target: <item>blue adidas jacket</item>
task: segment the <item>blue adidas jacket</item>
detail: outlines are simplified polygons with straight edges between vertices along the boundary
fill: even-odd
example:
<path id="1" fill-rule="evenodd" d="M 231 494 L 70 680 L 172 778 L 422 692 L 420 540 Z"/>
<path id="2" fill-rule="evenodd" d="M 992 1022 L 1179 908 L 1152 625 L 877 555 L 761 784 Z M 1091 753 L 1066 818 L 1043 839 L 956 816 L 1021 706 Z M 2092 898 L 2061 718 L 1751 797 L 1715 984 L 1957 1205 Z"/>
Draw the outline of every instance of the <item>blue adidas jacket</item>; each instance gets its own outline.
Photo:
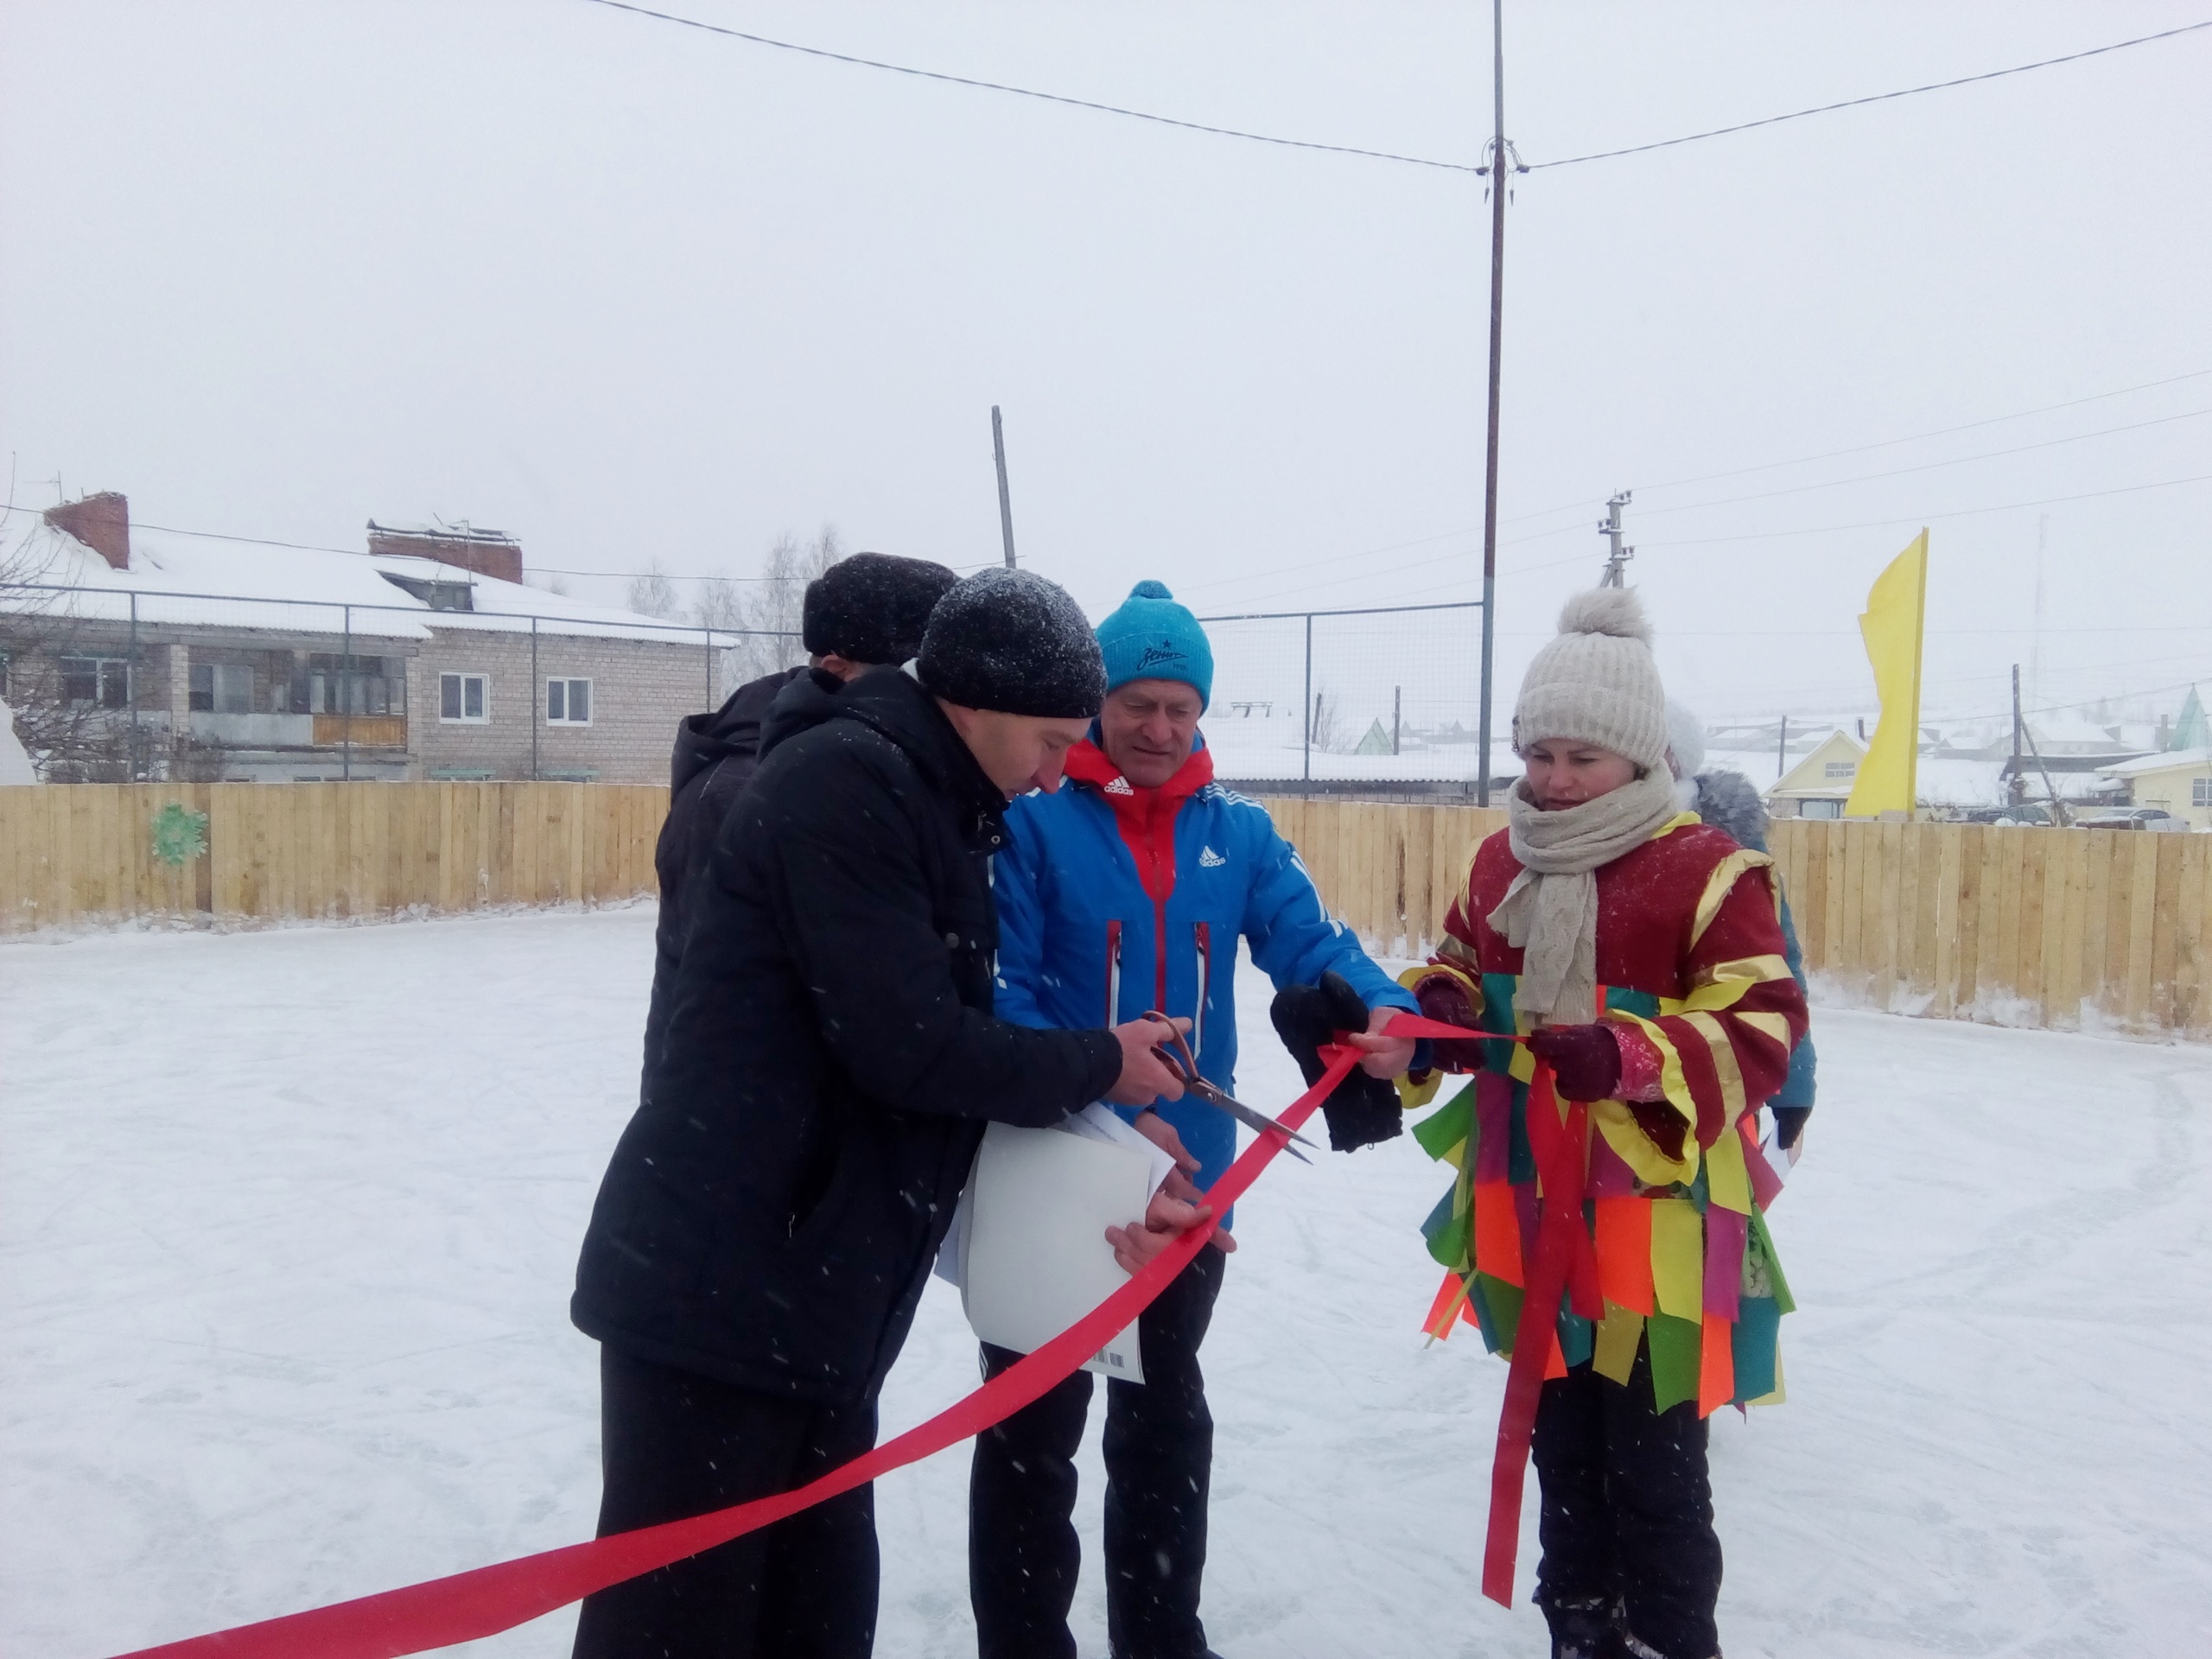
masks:
<path id="1" fill-rule="evenodd" d="M 1152 1007 L 1194 1020 L 1190 1040 L 1201 1074 L 1233 1094 L 1237 1045 L 1234 985 L 1239 938 L 1279 988 L 1339 971 L 1370 1004 L 1418 1011 L 1413 998 L 1367 957 L 1351 931 L 1330 916 L 1301 861 L 1259 804 L 1211 781 L 1211 760 L 1203 748 L 1159 791 L 1134 792 L 1103 754 L 1087 741 L 1071 753 L 1067 780 L 1055 794 L 1024 796 L 1007 809 L 1008 842 L 995 858 L 994 888 L 1001 932 L 995 1012 L 999 1018 L 1034 1027 L 1084 1029 L 1137 1019 Z M 1202 1189 L 1223 1173 L 1236 1155 L 1236 1123 L 1225 1113 L 1191 1098 L 1154 1106 L 1204 1165 L 1195 1179 Z M 1271 1114 L 1285 1103 L 1252 1102 Z"/>

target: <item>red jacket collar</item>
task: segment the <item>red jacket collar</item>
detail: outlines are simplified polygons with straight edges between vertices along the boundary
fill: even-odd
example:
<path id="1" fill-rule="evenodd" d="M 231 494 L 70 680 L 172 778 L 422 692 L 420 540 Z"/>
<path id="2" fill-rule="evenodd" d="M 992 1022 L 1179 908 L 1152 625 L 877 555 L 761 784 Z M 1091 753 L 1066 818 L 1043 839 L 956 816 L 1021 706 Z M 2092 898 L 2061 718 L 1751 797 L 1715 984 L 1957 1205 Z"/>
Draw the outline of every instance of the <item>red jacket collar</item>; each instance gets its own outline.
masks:
<path id="1" fill-rule="evenodd" d="M 1069 750 L 1065 769 L 1069 780 L 1094 786 L 1118 806 L 1124 803 L 1134 804 L 1151 798 L 1179 804 L 1213 781 L 1214 767 L 1209 749 L 1197 746 L 1186 761 L 1164 785 L 1151 789 L 1131 785 L 1094 741 L 1086 737 Z"/>

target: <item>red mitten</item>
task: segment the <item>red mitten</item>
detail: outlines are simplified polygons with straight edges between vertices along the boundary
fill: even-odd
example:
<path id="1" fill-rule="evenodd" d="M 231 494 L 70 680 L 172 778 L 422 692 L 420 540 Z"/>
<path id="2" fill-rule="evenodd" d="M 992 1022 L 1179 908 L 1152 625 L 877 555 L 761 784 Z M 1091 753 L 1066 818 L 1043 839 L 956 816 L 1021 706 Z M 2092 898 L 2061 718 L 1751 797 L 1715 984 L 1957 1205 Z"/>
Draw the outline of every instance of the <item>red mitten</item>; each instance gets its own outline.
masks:
<path id="1" fill-rule="evenodd" d="M 1616 1098 L 1621 1077 L 1621 1052 L 1610 1029 L 1598 1023 L 1542 1027 L 1529 1034 L 1528 1046 L 1533 1054 L 1552 1065 L 1559 1094 L 1567 1100 L 1589 1102 Z"/>
<path id="2" fill-rule="evenodd" d="M 1440 968 L 1422 974 L 1409 985 L 1424 1018 L 1473 1029 L 1479 1026 L 1480 997 L 1460 975 Z M 1484 1045 L 1478 1039 L 1433 1039 L 1432 1063 L 1436 1069 L 1456 1072 L 1471 1072 L 1482 1069 L 1484 1060 Z"/>

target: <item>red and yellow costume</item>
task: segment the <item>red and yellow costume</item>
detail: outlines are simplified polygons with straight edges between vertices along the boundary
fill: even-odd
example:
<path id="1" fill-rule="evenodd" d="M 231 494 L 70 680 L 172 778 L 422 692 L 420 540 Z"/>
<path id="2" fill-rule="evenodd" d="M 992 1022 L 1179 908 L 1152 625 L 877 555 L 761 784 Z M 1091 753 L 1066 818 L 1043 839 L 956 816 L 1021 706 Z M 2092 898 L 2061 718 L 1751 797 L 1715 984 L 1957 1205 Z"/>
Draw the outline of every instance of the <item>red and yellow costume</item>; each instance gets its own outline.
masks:
<path id="1" fill-rule="evenodd" d="M 1806 1005 L 1785 962 L 1777 885 L 1770 860 L 1685 813 L 1596 873 L 1596 1018 L 1631 1027 L 1657 1057 L 1656 1100 L 1592 1102 L 1578 1157 L 1604 1314 L 1585 1319 L 1562 1301 L 1546 1374 L 1590 1361 L 1598 1373 L 1625 1384 L 1639 1347 L 1648 1339 L 1655 1410 L 1694 1399 L 1702 1417 L 1725 1403 L 1780 1397 L 1778 1330 L 1789 1295 L 1760 1211 L 1779 1185 L 1758 1153 L 1753 1118 L 1786 1077 L 1791 1049 L 1807 1029 Z M 1427 1151 L 1457 1167 L 1456 1183 L 1423 1229 L 1447 1275 L 1427 1324 L 1441 1338 L 1460 1317 L 1478 1325 L 1492 1351 L 1511 1351 L 1537 1235 L 1539 1157 L 1529 1139 L 1531 1057 L 1520 1045 L 1487 1044 L 1471 1084 L 1414 1129 Z M 1526 1033 L 1530 1023 L 1514 1007 L 1522 957 L 1488 922 L 1522 868 L 1502 830 L 1484 841 L 1445 924 L 1446 940 L 1428 967 L 1408 974 L 1408 983 L 1444 972 L 1459 982 L 1484 1031 Z M 1433 1076 L 1411 1091 L 1410 1105 L 1433 1096 Z"/>

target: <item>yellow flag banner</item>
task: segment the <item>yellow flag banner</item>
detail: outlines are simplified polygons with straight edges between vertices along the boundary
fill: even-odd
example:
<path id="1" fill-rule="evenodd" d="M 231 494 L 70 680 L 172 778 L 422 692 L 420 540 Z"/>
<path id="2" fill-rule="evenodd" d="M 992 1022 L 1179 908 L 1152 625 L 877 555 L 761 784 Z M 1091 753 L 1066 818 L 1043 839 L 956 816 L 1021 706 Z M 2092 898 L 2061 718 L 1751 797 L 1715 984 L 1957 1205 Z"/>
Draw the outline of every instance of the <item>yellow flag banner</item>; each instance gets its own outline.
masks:
<path id="1" fill-rule="evenodd" d="M 1859 625 L 1881 704 L 1878 724 L 1845 807 L 1846 817 L 1873 817 L 1888 810 L 1912 811 L 1916 800 L 1928 533 L 1926 529 L 1876 578 Z"/>

